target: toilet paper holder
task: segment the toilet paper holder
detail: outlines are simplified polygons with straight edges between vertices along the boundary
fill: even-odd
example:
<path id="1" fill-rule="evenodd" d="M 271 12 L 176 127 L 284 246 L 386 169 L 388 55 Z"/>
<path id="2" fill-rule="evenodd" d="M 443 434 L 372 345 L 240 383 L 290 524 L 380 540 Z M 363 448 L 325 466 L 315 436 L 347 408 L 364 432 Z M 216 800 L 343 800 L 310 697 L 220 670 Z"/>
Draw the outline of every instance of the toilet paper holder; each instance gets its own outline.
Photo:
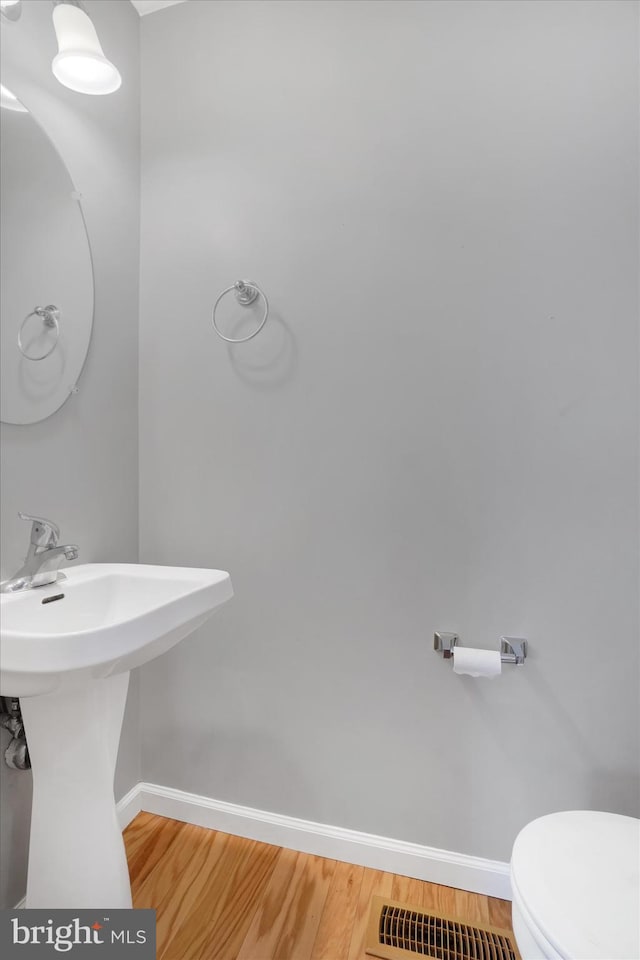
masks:
<path id="1" fill-rule="evenodd" d="M 527 655 L 528 644 L 527 639 L 502 636 L 500 640 L 501 662 L 519 665 L 523 665 Z M 445 659 L 451 659 L 455 646 L 461 646 L 458 635 L 454 633 L 442 632 L 435 632 L 434 637 L 434 650 L 441 653 Z"/>

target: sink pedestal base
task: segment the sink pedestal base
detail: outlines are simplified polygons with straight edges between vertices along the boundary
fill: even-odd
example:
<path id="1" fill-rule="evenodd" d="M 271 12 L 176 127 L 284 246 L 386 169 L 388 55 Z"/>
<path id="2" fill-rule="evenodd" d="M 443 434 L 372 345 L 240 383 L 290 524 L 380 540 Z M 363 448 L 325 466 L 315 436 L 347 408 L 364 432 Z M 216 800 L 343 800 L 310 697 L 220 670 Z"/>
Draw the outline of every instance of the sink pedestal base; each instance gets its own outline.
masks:
<path id="1" fill-rule="evenodd" d="M 27 908 L 130 908 L 132 904 L 129 875 L 122 836 L 117 817 L 113 789 L 114 775 L 129 678 L 129 672 L 98 680 L 88 680 L 72 689 L 20 700 L 33 771 L 33 799 L 26 904 Z"/>

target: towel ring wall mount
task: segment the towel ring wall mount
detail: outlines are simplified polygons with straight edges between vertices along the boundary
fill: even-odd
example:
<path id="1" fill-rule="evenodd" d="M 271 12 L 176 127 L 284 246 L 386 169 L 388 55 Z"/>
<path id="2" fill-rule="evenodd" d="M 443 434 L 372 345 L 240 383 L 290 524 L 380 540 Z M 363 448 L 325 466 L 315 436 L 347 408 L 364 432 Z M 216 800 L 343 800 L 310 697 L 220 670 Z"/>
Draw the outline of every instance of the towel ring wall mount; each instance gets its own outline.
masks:
<path id="1" fill-rule="evenodd" d="M 251 340 L 261 331 L 265 324 L 269 313 L 269 304 L 266 296 L 262 290 L 255 282 L 247 280 L 238 280 L 232 285 L 225 289 L 218 297 L 214 305 L 212 313 L 212 324 L 215 331 L 220 338 L 229 343 L 242 343 Z M 264 314 L 257 328 L 247 336 L 238 338 L 229 337 L 222 333 L 217 324 L 216 312 L 221 300 L 230 292 L 234 292 L 237 302 L 243 306 L 249 306 L 261 297 L 264 304 Z"/>
<path id="2" fill-rule="evenodd" d="M 21 324 L 18 334 L 18 347 L 21 353 L 27 360 L 34 361 L 39 361 L 48 357 L 55 349 L 58 343 L 60 331 L 59 326 L 60 310 L 54 305 L 51 304 L 45 307 L 35 307 L 24 319 Z M 37 316 L 42 318 L 45 329 L 55 330 L 55 336 L 49 349 L 45 352 L 37 356 L 29 354 L 23 343 L 23 334 L 25 326 L 32 316 Z"/>

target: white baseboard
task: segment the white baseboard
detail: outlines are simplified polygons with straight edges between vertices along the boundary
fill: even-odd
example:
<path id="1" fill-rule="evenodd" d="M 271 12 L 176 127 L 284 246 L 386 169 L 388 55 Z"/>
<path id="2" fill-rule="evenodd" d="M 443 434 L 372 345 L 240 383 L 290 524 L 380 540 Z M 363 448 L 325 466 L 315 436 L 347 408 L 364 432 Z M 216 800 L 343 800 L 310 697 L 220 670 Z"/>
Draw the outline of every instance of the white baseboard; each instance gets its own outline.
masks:
<path id="1" fill-rule="evenodd" d="M 140 811 L 143 809 L 141 805 L 141 788 L 143 784 L 139 782 L 124 795 L 116 804 L 116 810 L 120 827 L 123 831 Z"/>
<path id="2" fill-rule="evenodd" d="M 158 785 L 141 782 L 118 803 L 118 814 L 123 828 L 141 810 L 196 825 L 315 855 L 394 873 L 504 899 L 511 899 L 508 863 L 500 862 L 331 826 L 224 802 Z"/>

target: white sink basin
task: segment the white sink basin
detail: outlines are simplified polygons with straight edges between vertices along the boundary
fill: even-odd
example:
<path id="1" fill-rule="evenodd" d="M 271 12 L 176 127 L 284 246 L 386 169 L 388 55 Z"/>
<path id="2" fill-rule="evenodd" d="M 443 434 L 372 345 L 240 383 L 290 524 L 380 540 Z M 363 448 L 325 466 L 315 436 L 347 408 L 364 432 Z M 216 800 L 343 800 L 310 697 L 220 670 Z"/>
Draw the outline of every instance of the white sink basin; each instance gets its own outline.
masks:
<path id="1" fill-rule="evenodd" d="M 228 573 L 216 570 L 121 564 L 90 564 L 65 570 L 66 578 L 54 584 L 17 593 L 0 595 L 0 694 L 19 697 L 33 770 L 33 795 L 26 904 L 27 908 L 131 908 L 131 893 L 126 859 L 113 796 L 113 781 L 130 671 L 166 651 L 203 623 L 216 608 L 234 595 Z"/>
<path id="2" fill-rule="evenodd" d="M 229 573 L 215 570 L 128 564 L 89 564 L 66 569 L 66 579 L 54 584 L 14 594 L 0 594 L 0 695 L 24 697 L 46 693 L 86 678 L 96 679 L 127 671 L 160 655 L 201 625 L 217 607 L 233 595 Z"/>

